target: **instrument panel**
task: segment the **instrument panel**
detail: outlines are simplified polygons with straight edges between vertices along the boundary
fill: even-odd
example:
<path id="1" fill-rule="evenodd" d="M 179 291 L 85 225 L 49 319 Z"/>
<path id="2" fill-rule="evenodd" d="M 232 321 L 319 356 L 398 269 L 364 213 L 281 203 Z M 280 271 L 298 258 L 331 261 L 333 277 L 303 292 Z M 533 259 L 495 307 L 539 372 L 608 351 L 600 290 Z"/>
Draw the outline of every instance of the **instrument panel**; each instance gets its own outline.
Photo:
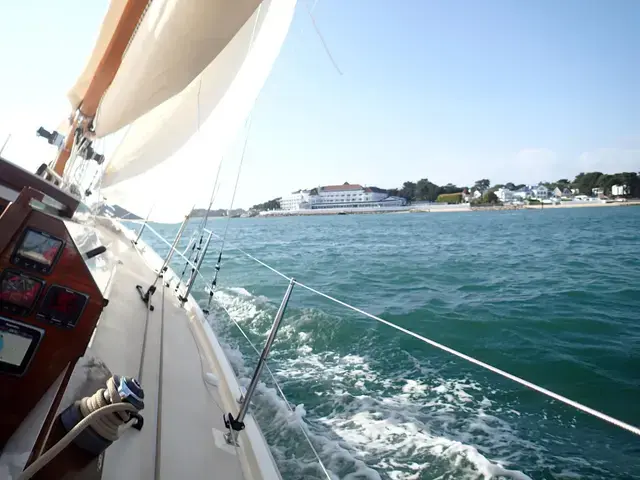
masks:
<path id="1" fill-rule="evenodd" d="M 0 312 L 9 313 L 20 316 L 25 316 L 30 313 L 39 297 L 44 287 L 44 281 L 17 271 L 9 270 L 4 270 L 0 275 Z"/>
<path id="2" fill-rule="evenodd" d="M 0 218 L 0 403 L 3 413 L 0 417 L 0 451 L 58 378 L 54 402 L 60 400 L 70 377 L 64 372 L 71 372 L 77 360 L 85 354 L 101 313 L 106 303 L 85 256 L 70 231 L 74 224 L 72 220 L 62 218 L 55 212 L 42 208 L 44 194 L 30 186 L 28 172 L 17 171 L 22 177 L 14 179 L 20 193 L 4 209 Z M 51 425 L 43 425 L 39 435 L 44 439 Z M 87 226 L 88 233 L 98 236 L 98 231 Z M 6 180 L 4 172 L 0 172 L 0 183 Z"/>
<path id="3" fill-rule="evenodd" d="M 75 327 L 84 310 L 89 297 L 85 294 L 58 285 L 54 285 L 49 288 L 43 301 L 36 315 L 37 318 L 56 325 L 60 327 L 70 329 Z"/>
<path id="4" fill-rule="evenodd" d="M 37 320 L 49 323 L 61 328 L 70 329 L 75 327 L 79 320 L 89 299 L 89 296 L 61 285 L 50 285 L 44 280 L 15 269 L 6 269 L 0 273 L 0 312 L 20 317 L 27 317 L 32 313 L 38 301 L 43 297 L 35 314 Z M 11 256 L 11 263 L 17 267 L 25 270 L 37 272 L 45 276 L 52 272 L 65 247 L 64 241 L 44 231 L 29 227 L 24 230 Z"/>
<path id="5" fill-rule="evenodd" d="M 46 232 L 37 230 L 32 228 L 26 228 L 11 258 L 13 264 L 17 266 L 44 274 L 49 274 L 63 251 L 64 243 L 61 239 L 55 237 Z"/>
<path id="6" fill-rule="evenodd" d="M 44 334 L 44 330 L 27 325 L 19 322 L 15 322 L 6 318 L 0 317 L 0 373 L 4 373 L 19 376 L 25 373 L 31 361 Z"/>

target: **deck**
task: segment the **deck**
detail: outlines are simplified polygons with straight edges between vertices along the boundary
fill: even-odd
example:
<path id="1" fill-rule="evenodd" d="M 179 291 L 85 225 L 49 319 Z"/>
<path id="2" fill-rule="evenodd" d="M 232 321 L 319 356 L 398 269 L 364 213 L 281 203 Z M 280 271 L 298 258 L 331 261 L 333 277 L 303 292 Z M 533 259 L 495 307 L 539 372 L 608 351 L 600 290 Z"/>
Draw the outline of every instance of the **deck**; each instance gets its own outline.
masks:
<path id="1" fill-rule="evenodd" d="M 161 261 L 155 252 L 140 242 L 136 250 L 131 243 L 131 232 L 118 230 L 118 226 L 105 219 L 97 230 L 100 240 L 117 264 L 109 286 L 109 304 L 104 310 L 86 354 L 77 364 L 61 404 L 61 410 L 80 397 L 91 394 L 112 374 L 138 377 L 145 391 L 144 427 L 141 432 L 130 428 L 107 450 L 104 458 L 102 478 L 108 480 L 127 478 L 168 480 L 179 479 L 219 478 L 227 480 L 280 479 L 269 450 L 253 418 L 249 415 L 245 421 L 246 429 L 240 435 L 238 448 L 228 445 L 222 437 L 226 430 L 222 418 L 224 413 L 238 414 L 239 385 L 221 348 L 198 306 L 190 299 L 183 308 L 173 294 L 174 288 L 167 288 L 160 281 L 152 300 L 155 309 L 152 313 L 141 300 L 135 286 L 142 285 L 145 289 L 153 282 Z M 30 427 L 17 432 L 0 460 L 0 472 L 5 462 L 14 475 L 18 463 L 26 461 L 25 450 L 34 440 L 50 399 L 44 398 L 31 415 Z"/>

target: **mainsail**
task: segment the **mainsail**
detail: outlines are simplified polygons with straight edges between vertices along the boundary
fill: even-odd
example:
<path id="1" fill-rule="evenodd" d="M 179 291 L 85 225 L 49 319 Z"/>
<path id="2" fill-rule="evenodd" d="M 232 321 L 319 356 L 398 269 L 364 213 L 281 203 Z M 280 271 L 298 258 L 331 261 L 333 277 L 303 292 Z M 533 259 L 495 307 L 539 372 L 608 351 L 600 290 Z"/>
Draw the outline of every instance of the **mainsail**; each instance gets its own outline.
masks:
<path id="1" fill-rule="evenodd" d="M 154 0 L 150 5 L 129 45 L 116 75 L 101 101 L 94 125 L 97 136 L 102 137 L 118 130 L 181 91 L 216 58 L 256 10 L 260 0 Z"/>
<path id="2" fill-rule="evenodd" d="M 194 202 L 193 192 L 210 189 L 217 165 L 247 118 L 281 48 L 293 16 L 296 0 L 266 0 L 256 9 L 257 1 L 213 0 L 154 0 L 149 6 L 126 52 L 114 81 L 103 97 L 94 123 L 98 135 L 110 133 L 123 125 L 126 132 L 122 141 L 113 154 L 107 157 L 108 164 L 102 183 L 102 193 L 109 203 L 115 203 L 143 216 L 155 202 L 153 221 L 177 221 Z M 213 35 L 207 33 L 204 20 L 200 19 L 191 44 L 190 31 L 173 18 L 193 18 L 200 7 L 215 21 L 209 28 L 220 33 Z M 183 55 L 178 55 L 174 44 L 197 45 L 197 53 L 183 47 Z M 244 14 L 248 15 L 231 36 L 232 24 L 241 21 Z M 215 12 L 227 12 L 229 23 L 216 16 Z M 136 57 L 143 63 L 139 72 L 132 63 Z M 144 41 L 149 52 L 149 61 L 144 61 Z M 168 48 L 172 54 L 162 58 L 162 48 Z M 171 46 L 169 30 L 178 35 Z M 175 73 L 186 64 L 190 64 L 187 70 Z M 163 196 L 151 195 L 163 188 Z M 108 14 L 120 0 L 115 0 Z M 193 136 L 200 129 L 201 135 Z"/>

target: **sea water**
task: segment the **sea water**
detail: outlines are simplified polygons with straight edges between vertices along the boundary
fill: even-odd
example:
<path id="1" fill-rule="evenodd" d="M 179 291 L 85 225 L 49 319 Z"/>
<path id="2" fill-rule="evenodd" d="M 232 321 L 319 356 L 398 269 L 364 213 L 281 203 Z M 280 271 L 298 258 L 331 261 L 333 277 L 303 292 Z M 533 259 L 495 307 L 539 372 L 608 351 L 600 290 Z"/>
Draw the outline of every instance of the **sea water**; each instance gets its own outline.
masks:
<path id="1" fill-rule="evenodd" d="M 288 281 L 233 249 L 235 245 L 291 277 L 387 320 L 634 425 L 640 425 L 640 207 L 603 207 L 561 210 L 231 219 L 210 319 L 239 377 L 247 384 L 258 356 L 229 317 L 239 324 L 257 348 L 262 348 Z M 294 411 L 289 412 L 266 372 L 253 409 L 285 480 L 324 478 L 299 428 L 304 428 L 334 478 L 353 479 L 623 479 L 640 478 L 640 437 L 586 415 L 295 286 L 269 360 L 270 367 Z M 201 273 L 211 279 L 221 242 L 212 242 Z M 205 306 L 209 297 L 201 280 L 192 294 Z M 222 236 L 227 219 L 209 219 L 209 227 Z M 181 243 L 183 249 L 200 219 L 192 220 Z M 144 237 L 163 255 L 167 248 L 147 233 Z M 174 236 L 177 226 L 157 226 L 168 237 Z M 184 265 L 174 258 L 173 268 L 180 273 Z"/>

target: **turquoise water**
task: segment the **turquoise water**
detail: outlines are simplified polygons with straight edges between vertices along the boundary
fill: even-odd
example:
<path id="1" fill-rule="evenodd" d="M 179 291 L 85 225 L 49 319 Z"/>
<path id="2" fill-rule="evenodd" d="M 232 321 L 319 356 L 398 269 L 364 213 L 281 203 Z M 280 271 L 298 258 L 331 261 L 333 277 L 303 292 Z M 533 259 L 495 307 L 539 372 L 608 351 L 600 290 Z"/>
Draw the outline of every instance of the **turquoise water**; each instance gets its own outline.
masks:
<path id="1" fill-rule="evenodd" d="M 388 320 L 632 424 L 640 426 L 640 207 L 532 211 L 340 216 L 230 220 L 228 240 L 290 276 Z M 277 396 L 267 375 L 256 402 L 257 416 L 285 479 L 323 479 L 299 431 L 298 419 L 302 418 L 321 457 L 337 479 L 456 479 L 460 478 L 571 479 L 640 479 L 640 438 L 577 411 L 296 287 L 271 356 L 271 368 L 296 411 L 293 419 Z M 262 345 L 288 282 L 234 250 L 226 249 L 211 319 L 240 377 L 249 378 L 257 356 L 227 317 L 224 306 L 256 344 Z M 210 278 L 219 246 L 216 242 L 202 272 Z M 227 220 L 215 218 L 209 225 L 220 234 Z M 200 283 L 194 295 L 206 305 L 204 286 Z M 144 235 L 162 254 L 167 250 Z M 176 227 L 162 228 L 170 236 Z"/>

